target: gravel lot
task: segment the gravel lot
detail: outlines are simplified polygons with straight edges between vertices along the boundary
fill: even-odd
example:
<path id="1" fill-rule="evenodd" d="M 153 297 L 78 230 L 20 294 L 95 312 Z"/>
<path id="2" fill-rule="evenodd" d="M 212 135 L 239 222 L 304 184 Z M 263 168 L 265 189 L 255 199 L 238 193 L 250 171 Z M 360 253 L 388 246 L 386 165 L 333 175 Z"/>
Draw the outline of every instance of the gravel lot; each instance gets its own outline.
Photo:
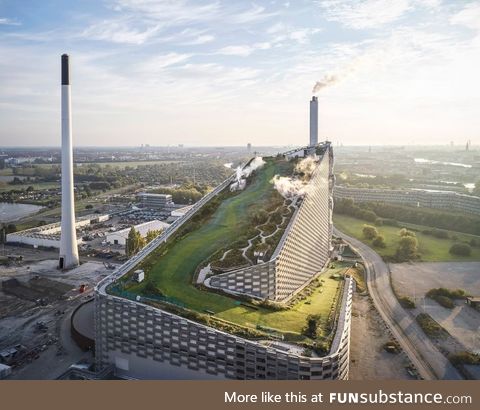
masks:
<path id="1" fill-rule="evenodd" d="M 454 337 L 457 343 L 443 346 L 448 351 L 468 350 L 480 353 L 480 312 L 469 307 L 462 301 L 457 301 L 457 306 L 453 309 L 446 309 L 434 301 L 424 297 L 425 293 L 432 288 L 444 287 L 451 289 L 463 289 L 473 296 L 480 296 L 480 262 L 450 262 L 448 263 L 391 264 L 392 278 L 394 287 L 399 294 L 408 296 L 415 299 L 417 308 L 412 311 L 415 315 L 422 312 L 428 313 Z"/>
<path id="2" fill-rule="evenodd" d="M 453 289 L 460 288 L 465 290 L 472 295 L 480 296 L 480 262 L 428 262 L 423 263 L 414 263 L 392 264 L 390 266 L 394 285 L 397 291 L 403 294 L 411 296 L 415 293 L 419 295 L 423 295 L 429 290 L 433 288 L 443 287 Z"/>
<path id="3" fill-rule="evenodd" d="M 404 367 L 409 363 L 406 357 L 403 353 L 395 354 L 387 353 L 383 347 L 385 343 L 391 340 L 383 322 L 367 296 L 360 296 L 355 293 L 353 301 L 350 361 L 350 369 L 349 380 L 368 380 L 411 379 Z"/>

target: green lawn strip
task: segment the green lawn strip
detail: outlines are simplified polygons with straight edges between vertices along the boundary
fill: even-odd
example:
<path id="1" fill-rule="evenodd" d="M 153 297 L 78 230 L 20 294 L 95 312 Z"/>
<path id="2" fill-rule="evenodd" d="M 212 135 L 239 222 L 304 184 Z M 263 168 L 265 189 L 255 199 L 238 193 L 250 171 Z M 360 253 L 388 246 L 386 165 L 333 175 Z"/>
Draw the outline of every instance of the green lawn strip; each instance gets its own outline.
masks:
<path id="1" fill-rule="evenodd" d="M 472 254 L 467 257 L 458 256 L 450 254 L 449 250 L 452 245 L 457 242 L 468 241 L 475 236 L 466 234 L 456 233 L 458 241 L 451 239 L 442 239 L 423 234 L 421 231 L 429 228 L 424 226 L 408 224 L 409 229 L 414 229 L 419 243 L 419 251 L 421 255 L 421 260 L 428 262 L 463 261 L 480 261 L 480 248 L 476 247 L 472 247 Z M 338 229 L 348 235 L 356 238 L 372 247 L 372 243 L 364 238 L 362 234 L 362 229 L 365 224 L 372 225 L 362 220 L 347 216 L 335 214 L 333 218 L 334 224 Z M 378 233 L 384 236 L 386 244 L 386 248 L 374 248 L 376 252 L 383 256 L 393 256 L 397 250 L 398 242 L 400 238 L 399 233 L 401 227 L 395 227 L 383 225 L 377 227 Z M 405 226 L 400 221 L 399 226 Z"/>

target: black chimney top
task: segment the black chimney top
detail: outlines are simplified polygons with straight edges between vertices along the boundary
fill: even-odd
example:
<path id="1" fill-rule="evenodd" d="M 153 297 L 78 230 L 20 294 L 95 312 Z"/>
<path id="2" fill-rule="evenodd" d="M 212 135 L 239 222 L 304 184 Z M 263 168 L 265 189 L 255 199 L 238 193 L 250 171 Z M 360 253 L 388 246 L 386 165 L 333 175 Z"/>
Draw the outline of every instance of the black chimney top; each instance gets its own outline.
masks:
<path id="1" fill-rule="evenodd" d="M 66 53 L 61 56 L 61 84 L 64 85 L 68 85 L 70 84 L 69 65 L 69 57 Z"/>

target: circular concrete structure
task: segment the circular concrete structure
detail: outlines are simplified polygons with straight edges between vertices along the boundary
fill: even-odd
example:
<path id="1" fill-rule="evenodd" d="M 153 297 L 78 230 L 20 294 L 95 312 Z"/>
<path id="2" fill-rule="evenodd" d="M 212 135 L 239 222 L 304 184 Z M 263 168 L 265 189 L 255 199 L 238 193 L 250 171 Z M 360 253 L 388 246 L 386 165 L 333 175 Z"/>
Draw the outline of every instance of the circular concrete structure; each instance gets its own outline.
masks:
<path id="1" fill-rule="evenodd" d="M 93 349 L 95 336 L 94 329 L 94 300 L 92 299 L 76 308 L 71 317 L 71 333 L 73 338 L 80 347 L 85 350 Z"/>

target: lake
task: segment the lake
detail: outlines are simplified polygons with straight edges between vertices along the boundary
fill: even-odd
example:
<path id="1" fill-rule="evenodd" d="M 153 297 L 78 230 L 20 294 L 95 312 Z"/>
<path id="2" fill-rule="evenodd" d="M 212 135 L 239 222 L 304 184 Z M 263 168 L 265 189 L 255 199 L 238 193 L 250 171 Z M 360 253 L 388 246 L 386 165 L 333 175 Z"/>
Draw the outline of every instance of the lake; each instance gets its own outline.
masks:
<path id="1" fill-rule="evenodd" d="M 12 222 L 20 219 L 35 213 L 39 211 L 42 207 L 40 206 L 28 204 L 6 203 L 0 202 L 0 223 Z"/>

